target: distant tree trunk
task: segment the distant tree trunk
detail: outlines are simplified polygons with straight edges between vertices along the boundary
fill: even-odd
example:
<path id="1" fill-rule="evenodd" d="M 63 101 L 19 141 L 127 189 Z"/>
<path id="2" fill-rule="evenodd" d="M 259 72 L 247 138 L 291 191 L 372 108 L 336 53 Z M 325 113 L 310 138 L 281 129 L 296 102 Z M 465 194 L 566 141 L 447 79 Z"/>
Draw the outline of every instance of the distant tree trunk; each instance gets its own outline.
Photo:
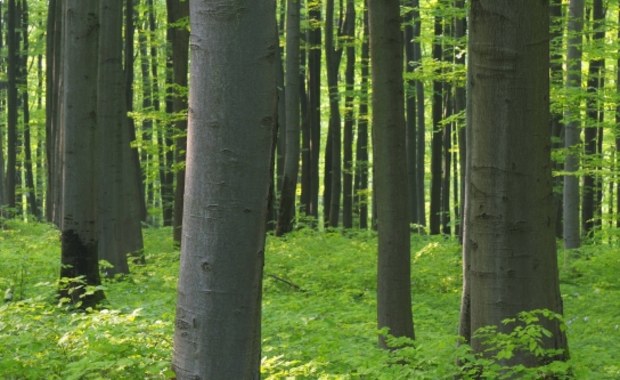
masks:
<path id="1" fill-rule="evenodd" d="M 459 176 L 458 201 L 457 208 L 458 212 L 456 233 L 460 240 L 462 240 L 463 232 L 464 201 L 465 197 L 465 175 L 467 147 L 466 140 L 466 123 L 457 127 L 458 150 L 459 170 Z M 466 51 L 466 46 L 462 43 L 458 43 L 466 38 L 466 13 L 465 0 L 455 0 L 455 7 L 462 10 L 462 14 L 456 16 L 454 34 L 457 40 L 458 46 L 462 51 L 455 55 L 455 63 L 465 68 L 465 56 L 462 52 Z M 465 85 L 457 84 L 455 91 L 455 113 L 465 112 L 466 107 L 466 92 Z"/>
<path id="2" fill-rule="evenodd" d="M 302 187 L 301 204 L 306 214 L 318 220 L 319 167 L 320 143 L 320 114 L 321 60 L 321 1 L 308 1 L 307 5 L 309 22 L 310 26 L 307 33 L 308 53 L 308 120 L 307 129 L 303 134 L 302 159 Z"/>
<path id="3" fill-rule="evenodd" d="M 93 306 L 104 298 L 103 291 L 98 290 L 91 294 L 86 293 L 84 287 L 70 291 L 79 284 L 75 278 L 82 276 L 87 285 L 100 285 L 98 258 L 98 238 L 96 192 L 96 166 L 95 162 L 97 147 L 96 137 L 97 121 L 97 86 L 92 85 L 97 81 L 98 61 L 97 54 L 99 1 L 67 0 L 62 1 L 64 20 L 62 52 L 63 59 L 62 72 L 61 113 L 60 119 L 62 134 L 62 160 L 64 164 L 64 170 L 62 178 L 61 225 L 61 278 L 69 278 L 68 283 L 61 283 L 60 296 L 69 299 L 71 303 L 85 307 Z"/>
<path id="4" fill-rule="evenodd" d="M 277 107 L 274 29 L 275 31 L 275 1 L 247 1 L 242 8 L 223 6 L 220 1 L 190 1 L 191 47 L 191 71 L 192 84 L 190 88 L 186 196 L 184 207 L 183 236 L 176 315 L 173 366 L 177 379 L 260 379 L 260 344 L 261 286 L 271 145 Z"/>
<path id="5" fill-rule="evenodd" d="M 620 179 L 617 179 L 616 186 L 616 227 L 620 229 Z M 617 152 L 620 152 L 620 132 L 616 131 L 615 139 L 616 151 L 616 170 L 620 170 L 620 154 Z M 616 85 L 616 89 L 619 94 L 620 92 L 620 54 L 619 54 L 617 62 Z M 615 117 L 616 121 L 616 125 L 620 125 L 620 102 L 618 102 L 616 106 L 616 112 Z M 620 8 L 618 11 L 618 22 L 620 25 Z M 620 28 L 618 31 L 618 40 L 620 40 Z M 620 47 L 618 51 L 620 53 Z"/>
<path id="6" fill-rule="evenodd" d="M 159 123 L 158 127 L 157 140 L 159 147 L 159 168 L 160 192 L 163 222 L 163 226 L 172 226 L 174 194 L 173 183 L 174 175 L 172 171 L 173 157 L 173 152 L 172 148 L 173 143 L 170 129 L 166 123 Z M 157 113 L 161 110 L 160 95 L 158 61 L 158 48 L 155 40 L 158 26 L 157 26 L 154 2 L 153 0 L 146 0 L 148 19 L 148 27 L 150 38 L 150 48 L 149 57 L 152 92 L 151 90 L 153 112 Z"/>
<path id="7" fill-rule="evenodd" d="M 21 24 L 20 28 L 22 33 L 22 49 L 23 53 L 20 68 L 21 69 L 20 82 L 23 87 L 22 96 L 22 105 L 24 133 L 23 137 L 24 155 L 25 187 L 29 212 L 37 219 L 40 215 L 37 204 L 36 195 L 36 190 L 34 182 L 33 167 L 33 158 L 31 146 L 31 135 L 29 98 L 28 83 L 28 61 L 29 53 L 28 30 L 29 25 L 28 12 L 28 5 L 26 0 L 21 0 Z"/>
<path id="8" fill-rule="evenodd" d="M 300 52 L 300 0 L 287 0 L 286 38 L 286 70 L 285 74 L 286 120 L 286 150 L 280 202 L 276 235 L 280 236 L 291 231 L 294 225 L 296 193 L 300 154 L 300 103 L 299 82 Z"/>
<path id="9" fill-rule="evenodd" d="M 398 337 L 414 337 L 413 322 L 411 308 L 410 255 L 406 155 L 404 107 L 402 34 L 400 28 L 399 0 L 369 0 L 370 51 L 372 60 L 373 106 L 373 146 L 375 190 L 377 206 L 379 250 L 378 254 L 377 307 L 379 328 L 388 328 L 391 335 Z M 379 345 L 386 347 L 386 341 L 381 336 Z"/>
<path id="10" fill-rule="evenodd" d="M 346 62 L 345 79 L 346 88 L 343 138 L 343 182 L 342 186 L 343 190 L 343 228 L 353 228 L 353 135 L 354 113 L 354 92 L 355 70 L 355 46 L 354 42 L 355 36 L 355 2 L 352 0 L 347 0 L 345 22 L 345 27 L 343 33 L 343 37 L 345 37 L 347 64 Z"/>
<path id="11" fill-rule="evenodd" d="M 407 160 L 409 191 L 409 215 L 411 223 L 419 224 L 418 202 L 417 199 L 418 194 L 417 171 L 417 134 L 416 127 L 417 123 L 416 114 L 416 93 L 415 80 L 410 77 L 415 68 L 413 62 L 415 61 L 414 46 L 414 25 L 414 9 L 408 9 L 404 16 L 405 25 L 404 30 L 405 72 L 409 75 L 406 79 L 405 98 L 406 125 L 407 145 Z M 404 5 L 408 5 L 406 1 Z"/>
<path id="12" fill-rule="evenodd" d="M 551 58 L 550 69 L 552 86 L 561 87 L 564 82 L 564 71 L 562 65 L 563 56 L 562 51 L 564 21 L 562 15 L 562 0 L 552 0 L 550 3 L 550 50 Z M 563 176 L 554 176 L 554 200 L 556 227 L 556 235 L 559 239 L 563 237 L 563 213 L 562 200 Z M 557 150 L 563 147 L 563 139 L 564 129 L 562 112 L 552 109 L 551 114 L 551 125 L 552 149 Z M 561 171 L 564 165 L 560 162 L 554 161 L 552 163 L 554 171 Z"/>
<path id="13" fill-rule="evenodd" d="M 334 0 L 327 0 L 326 5 L 325 28 L 325 50 L 330 112 L 328 132 L 328 141 L 326 149 L 325 170 L 326 181 L 325 182 L 325 212 L 327 225 L 331 227 L 337 227 L 339 224 L 340 206 L 340 200 L 342 192 L 342 151 L 340 103 L 340 96 L 338 86 L 338 74 L 343 50 L 342 46 L 336 47 L 334 41 Z M 337 35 L 340 37 L 343 29 L 339 28 Z M 342 24 L 342 17 L 339 22 Z"/>
<path id="14" fill-rule="evenodd" d="M 3 150 L 4 142 L 3 133 L 0 132 L 0 219 L 6 215 L 3 210 L 6 205 L 5 202 L 6 196 L 5 194 L 6 190 L 4 166 L 4 154 Z M 0 31 L 4 29 L 2 8 L 2 4 L 0 4 Z M 0 34 L 0 51 L 4 51 L 4 42 L 3 37 L 1 32 Z M 0 98 L 0 113 L 4 112 L 3 106 L 3 102 Z"/>
<path id="15" fill-rule="evenodd" d="M 441 202 L 442 168 L 442 135 L 443 135 L 441 123 L 443 114 L 443 87 L 439 77 L 441 69 L 437 69 L 435 75 L 438 77 L 433 80 L 432 112 L 433 128 L 431 146 L 431 189 L 430 212 L 430 234 L 440 234 L 441 218 Z M 434 38 L 432 51 L 433 59 L 437 61 L 442 61 L 442 44 L 441 40 L 443 32 L 442 19 L 440 15 L 434 15 Z"/>
<path id="16" fill-rule="evenodd" d="M 368 19 L 367 0 L 365 0 L 363 19 L 363 37 L 360 55 L 361 60 L 359 109 L 358 114 L 356 151 L 355 180 L 354 188 L 356 204 L 356 208 L 359 214 L 359 227 L 362 229 L 368 229 L 368 208 L 369 204 L 368 189 L 368 170 L 369 166 L 368 147 L 368 100 L 369 56 Z"/>
<path id="17" fill-rule="evenodd" d="M 596 226 L 600 226 L 600 220 L 601 214 L 600 209 L 601 205 L 599 193 L 602 185 L 597 175 L 592 173 L 600 169 L 599 161 L 602 153 L 599 149 L 599 131 L 604 118 L 603 109 L 598 99 L 600 98 L 599 90 L 604 88 L 604 57 L 597 56 L 589 62 L 587 86 L 588 97 L 586 114 L 588 123 L 584 129 L 584 151 L 586 159 L 590 163 L 583 178 L 582 197 L 582 213 L 581 218 L 583 234 L 592 234 Z M 594 0 L 592 8 L 592 25 L 594 29 L 592 43 L 596 45 L 602 43 L 605 37 L 604 21 L 605 17 L 602 0 Z"/>
<path id="18" fill-rule="evenodd" d="M 60 94 L 63 90 L 63 84 L 60 79 L 63 67 L 61 50 L 62 52 L 63 6 L 60 0 L 50 0 L 48 4 L 47 30 L 46 37 L 46 133 L 47 183 L 46 206 L 46 219 L 57 226 L 61 227 L 62 177 L 63 179 L 62 154 L 60 142 L 61 135 L 60 130 L 60 102 L 61 98 Z"/>
<path id="19" fill-rule="evenodd" d="M 579 168 L 579 159 L 580 111 L 579 100 L 569 105 L 564 117 L 566 121 L 565 130 L 565 146 L 567 153 L 565 158 L 564 171 L 567 173 L 564 178 L 563 205 L 564 222 L 563 227 L 564 244 L 566 248 L 578 248 L 580 244 L 579 199 L 579 180 L 576 173 Z M 582 39 L 584 0 L 570 0 L 569 9 L 568 32 L 567 73 L 566 87 L 570 90 L 579 90 L 581 86 Z"/>
<path id="20" fill-rule="evenodd" d="M 138 44 L 140 60 L 140 70 L 142 82 L 142 105 L 142 112 L 153 112 L 153 101 L 154 95 L 149 67 L 148 39 L 144 28 L 140 28 L 138 32 Z M 153 217 L 150 213 L 149 208 L 153 207 L 155 200 L 155 196 L 152 181 L 149 177 L 153 163 L 151 158 L 147 152 L 147 147 L 143 146 L 140 153 L 140 163 L 144 165 L 142 182 L 144 190 L 145 204 L 147 208 L 147 221 L 150 221 Z M 153 119 L 148 116 L 143 119 L 141 126 L 141 139 L 143 145 L 150 144 L 153 133 Z"/>
<path id="21" fill-rule="evenodd" d="M 127 254 L 133 254 L 142 259 L 143 244 L 139 203 L 139 187 L 135 180 L 137 174 L 131 160 L 130 132 L 127 124 L 123 66 L 122 55 L 123 50 L 122 27 L 122 18 L 123 0 L 106 0 L 100 2 L 99 43 L 99 69 L 97 81 L 97 112 L 99 151 L 98 164 L 99 196 L 97 213 L 99 230 L 99 258 L 107 260 L 114 266 L 105 272 L 109 275 L 129 272 Z"/>
<path id="22" fill-rule="evenodd" d="M 181 89 L 173 91 L 172 110 L 175 115 L 175 128 L 174 135 L 179 136 L 175 138 L 176 185 L 174 199 L 173 228 L 173 238 L 175 242 L 180 244 L 182 239 L 183 199 L 185 184 L 185 155 L 187 140 L 187 118 L 180 115 L 187 113 L 187 97 Z M 189 17 L 189 1 L 167 0 L 168 18 L 168 37 L 172 52 L 172 71 L 174 85 L 183 88 L 187 88 L 188 82 L 188 68 L 189 30 L 187 25 L 176 25 Z"/>
<path id="23" fill-rule="evenodd" d="M 417 142 L 416 175 L 417 191 L 416 198 L 418 203 L 417 207 L 419 224 L 423 226 L 427 225 L 426 218 L 425 181 L 425 153 L 426 149 L 425 126 L 425 109 L 424 84 L 420 79 L 415 82 L 416 88 L 416 103 L 417 109 L 416 113 L 417 119 Z M 414 69 L 420 67 L 422 56 L 421 43 L 419 40 L 421 33 L 421 20 L 419 8 L 419 0 L 412 0 L 414 27 L 413 35 L 414 39 L 413 47 L 414 61 Z"/>
<path id="24" fill-rule="evenodd" d="M 17 134 L 18 112 L 18 88 L 17 79 L 19 67 L 17 27 L 17 19 L 16 0 L 8 0 L 7 19 L 7 42 L 8 48 L 7 71 L 7 121 L 8 125 L 7 152 L 7 163 L 6 202 L 10 209 L 10 214 L 14 215 L 16 206 L 17 168 Z"/>
<path id="25" fill-rule="evenodd" d="M 135 16 L 135 0 L 126 0 L 125 15 L 124 63 L 125 81 L 125 89 L 126 93 L 125 97 L 127 113 L 131 113 L 134 109 L 133 105 L 134 95 L 133 87 L 134 81 L 134 58 Z M 133 170 L 138 173 L 134 179 L 139 189 L 139 194 L 138 205 L 140 212 L 140 217 L 142 221 L 146 221 L 147 213 L 143 182 L 144 175 L 140 163 L 139 151 L 137 147 L 132 147 L 131 152 L 131 164 L 134 168 Z M 133 118 L 128 115 L 128 124 L 130 141 L 136 141 L 136 126 Z"/>
<path id="26" fill-rule="evenodd" d="M 471 117 L 470 147 L 466 189 L 464 253 L 465 259 L 465 280 L 469 282 L 468 319 L 462 319 L 461 333 L 466 332 L 465 340 L 472 343 L 474 351 L 483 355 L 488 355 L 482 343 L 471 335 L 480 327 L 493 325 L 504 331 L 511 326 L 504 326 L 501 321 L 520 312 L 536 309 L 546 309 L 562 314 L 553 220 L 549 122 L 549 87 L 548 2 L 529 0 L 521 2 L 498 0 L 491 2 L 473 0 L 470 9 L 468 84 L 470 98 L 468 106 Z M 567 357 L 567 340 L 557 321 L 542 320 L 543 325 L 554 335 L 541 341 L 544 348 L 561 350 L 556 359 Z M 522 352 L 516 352 L 510 362 L 532 366 L 541 365 L 541 358 Z"/>

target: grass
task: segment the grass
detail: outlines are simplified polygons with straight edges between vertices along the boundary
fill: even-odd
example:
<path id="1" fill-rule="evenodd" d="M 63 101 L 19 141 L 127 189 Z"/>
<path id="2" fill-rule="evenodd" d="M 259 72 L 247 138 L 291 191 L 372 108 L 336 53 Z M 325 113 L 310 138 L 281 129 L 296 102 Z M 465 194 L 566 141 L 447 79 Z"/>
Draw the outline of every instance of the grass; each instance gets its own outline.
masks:
<path id="1" fill-rule="evenodd" d="M 461 279 L 460 250 L 455 241 L 438 237 L 412 236 L 412 287 L 416 339 L 415 348 L 398 353 L 376 349 L 375 288 L 376 236 L 369 232 L 315 232 L 304 229 L 284 238 L 268 238 L 264 283 L 262 372 L 265 379 L 451 379 L 457 372 L 456 359 L 464 353 L 456 344 Z M 170 229 L 145 229 L 146 266 L 133 266 L 131 276 L 104 282 L 107 300 L 102 309 L 89 312 L 78 312 L 58 305 L 54 298 L 55 284 L 59 269 L 59 251 L 58 232 L 50 226 L 9 221 L 0 234 L 0 290 L 12 289 L 14 300 L 0 305 L 0 373 L 3 379 L 165 379 L 173 377 L 170 369 L 176 289 L 179 254 L 173 247 Z M 619 246 L 599 244 L 587 246 L 576 252 L 559 252 L 562 289 L 571 355 L 570 372 L 578 379 L 620 379 L 620 281 L 617 274 L 620 269 Z"/>

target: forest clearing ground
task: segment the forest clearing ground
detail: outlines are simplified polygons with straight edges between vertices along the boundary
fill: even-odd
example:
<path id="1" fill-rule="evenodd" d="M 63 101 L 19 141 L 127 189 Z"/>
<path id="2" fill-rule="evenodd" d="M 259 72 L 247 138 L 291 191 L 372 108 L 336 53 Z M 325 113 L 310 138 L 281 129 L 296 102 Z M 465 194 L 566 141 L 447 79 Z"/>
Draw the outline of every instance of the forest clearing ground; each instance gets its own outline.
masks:
<path id="1" fill-rule="evenodd" d="M 460 249 L 454 239 L 412 235 L 412 286 L 417 344 L 410 356 L 407 370 L 394 363 L 394 354 L 377 349 L 375 309 L 376 236 L 370 232 L 317 232 L 302 230 L 282 238 L 268 237 L 266 256 L 263 305 L 263 378 L 349 379 L 446 378 L 454 374 L 461 277 Z M 169 379 L 179 253 L 172 245 L 170 229 L 144 229 L 147 266 L 133 266 L 131 276 L 104 282 L 107 300 L 102 310 L 84 313 L 57 306 L 53 298 L 59 267 L 58 232 L 50 226 L 9 221 L 0 236 L 0 291 L 12 288 L 13 300 L 0 306 L 0 372 L 2 379 L 120 379 Z M 586 246 L 577 252 L 559 254 L 562 288 L 573 372 L 578 379 L 620 379 L 620 295 L 620 258 L 617 245 L 599 244 Z"/>

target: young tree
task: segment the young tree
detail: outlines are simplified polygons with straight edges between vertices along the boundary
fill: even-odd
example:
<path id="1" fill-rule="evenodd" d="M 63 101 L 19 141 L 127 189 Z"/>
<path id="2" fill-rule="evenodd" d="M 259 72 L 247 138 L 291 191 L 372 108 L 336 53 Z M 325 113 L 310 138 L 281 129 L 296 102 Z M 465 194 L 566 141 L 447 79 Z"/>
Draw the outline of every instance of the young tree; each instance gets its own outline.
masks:
<path id="1" fill-rule="evenodd" d="M 81 303 L 85 307 L 91 306 L 103 299 L 103 292 L 99 290 L 91 294 L 85 292 L 85 288 L 78 287 L 75 292 L 70 289 L 76 286 L 74 280 L 81 276 L 87 285 L 100 285 L 98 258 L 98 229 L 96 216 L 97 210 L 95 177 L 97 172 L 95 163 L 97 147 L 96 137 L 97 123 L 97 86 L 98 60 L 97 48 L 98 44 L 99 1 L 65 0 L 57 4 L 62 4 L 63 26 L 63 38 L 62 49 L 63 63 L 61 77 L 60 111 L 61 153 L 63 168 L 60 213 L 61 244 L 61 278 L 68 278 L 72 281 L 61 286 L 61 296 L 69 298 L 75 304 Z"/>
<path id="2" fill-rule="evenodd" d="M 579 155 L 578 151 L 579 145 L 580 128 L 579 101 L 568 108 L 564 117 L 567 121 L 565 127 L 565 147 L 567 151 L 564 168 L 566 174 L 564 179 L 563 194 L 563 228 L 564 244 L 566 248 L 578 248 L 580 244 L 579 199 L 579 178 L 575 172 L 579 169 Z M 566 89 L 574 91 L 579 91 L 581 87 L 581 70 L 584 0 L 570 0 L 569 7 L 568 32 L 567 72 Z"/>
<path id="3" fill-rule="evenodd" d="M 213 0 L 190 1 L 191 49 L 190 71 L 192 80 L 189 97 L 188 141 L 182 247 L 175 330 L 173 366 L 177 379 L 258 379 L 260 363 L 260 331 L 261 285 L 272 136 L 276 114 L 276 78 L 275 1 L 246 1 L 242 3 L 225 3 Z"/>
<path id="4" fill-rule="evenodd" d="M 399 0 L 369 0 L 369 17 L 371 66 L 373 89 L 372 103 L 373 107 L 373 141 L 374 171 L 378 224 L 378 285 L 377 294 L 378 324 L 379 328 L 388 328 L 390 334 L 399 337 L 414 337 L 411 303 L 409 229 L 404 106 L 402 37 L 400 27 Z M 385 341 L 381 339 L 380 344 L 385 346 Z"/>
<path id="5" fill-rule="evenodd" d="M 17 165 L 17 134 L 18 112 L 18 87 L 17 80 L 19 65 L 17 23 L 17 17 L 16 0 L 9 0 L 7 12 L 7 42 L 8 48 L 7 71 L 7 121 L 8 125 L 7 154 L 7 160 L 6 201 L 9 208 L 16 209 Z M 12 215 L 16 210 L 11 210 Z"/>
<path id="6" fill-rule="evenodd" d="M 479 327 L 493 325 L 503 328 L 501 321 L 522 311 L 545 308 L 562 314 L 562 304 L 559 287 L 552 201 L 552 181 L 550 167 L 549 100 L 549 3 L 532 0 L 517 2 L 506 0 L 487 1 L 473 0 L 470 9 L 469 57 L 468 74 L 470 124 L 466 191 L 464 243 L 463 247 L 465 288 L 461 320 L 461 333 L 477 352 L 484 354 L 482 342 L 471 337 Z M 557 321 L 546 321 L 545 325 L 554 335 L 542 341 L 546 348 L 567 350 L 566 338 Z M 513 361 L 527 365 L 538 365 L 542 359 L 518 352 Z"/>
<path id="7" fill-rule="evenodd" d="M 285 134 L 286 141 L 284 169 L 280 199 L 280 203 L 276 234 L 279 236 L 292 230 L 294 221 L 297 178 L 299 167 L 300 139 L 300 93 L 299 89 L 300 45 L 300 0 L 287 0 L 286 49 L 285 98 L 286 115 Z"/>

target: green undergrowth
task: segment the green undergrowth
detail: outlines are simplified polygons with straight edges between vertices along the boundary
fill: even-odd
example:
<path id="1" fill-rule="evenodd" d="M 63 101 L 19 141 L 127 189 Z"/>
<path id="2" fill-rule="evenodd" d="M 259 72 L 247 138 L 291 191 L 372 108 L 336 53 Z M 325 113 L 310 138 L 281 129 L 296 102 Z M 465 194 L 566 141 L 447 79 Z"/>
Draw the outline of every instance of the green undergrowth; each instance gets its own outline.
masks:
<path id="1" fill-rule="evenodd" d="M 378 350 L 375 311 L 376 234 L 369 232 L 320 232 L 301 230 L 282 238 L 268 238 L 264 281 L 262 370 L 264 379 L 448 379 L 460 374 L 471 379 L 483 369 L 484 378 L 499 378 L 517 374 L 518 378 L 540 378 L 551 375 L 563 379 L 569 374 L 578 379 L 620 379 L 620 279 L 620 253 L 618 247 L 607 244 L 589 245 L 578 251 L 558 253 L 571 359 L 567 364 L 553 363 L 541 372 L 518 368 L 507 369 L 473 356 L 464 345 L 458 345 L 457 331 L 461 280 L 460 248 L 454 240 L 438 237 L 412 236 L 412 287 L 416 341 L 394 341 L 403 350 Z M 2 379 L 168 379 L 173 377 L 170 366 L 179 253 L 172 244 L 170 229 L 145 229 L 146 266 L 133 265 L 129 276 L 108 280 L 103 283 L 107 299 L 100 309 L 82 312 L 59 305 L 54 295 L 59 268 L 59 233 L 50 226 L 9 221 L 0 232 L 0 291 L 13 299 L 0 305 L 0 374 Z M 536 337 L 546 332 L 527 325 L 511 334 L 497 334 L 492 329 L 485 332 L 498 353 L 509 357 L 519 344 L 536 348 Z M 535 320 L 535 314 L 518 317 Z"/>

